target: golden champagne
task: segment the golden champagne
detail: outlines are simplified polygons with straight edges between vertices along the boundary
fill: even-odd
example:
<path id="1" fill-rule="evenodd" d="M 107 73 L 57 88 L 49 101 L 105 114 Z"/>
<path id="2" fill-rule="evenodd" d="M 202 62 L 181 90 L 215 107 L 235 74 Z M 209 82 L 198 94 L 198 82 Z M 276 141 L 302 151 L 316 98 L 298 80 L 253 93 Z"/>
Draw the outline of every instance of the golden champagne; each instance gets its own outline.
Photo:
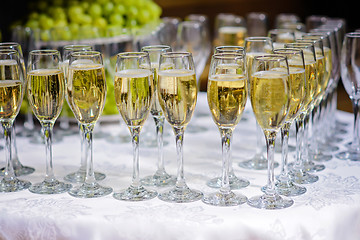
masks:
<path id="1" fill-rule="evenodd" d="M 65 88 L 64 75 L 62 70 L 56 69 L 40 69 L 36 70 L 28 71 L 27 96 L 35 116 L 37 117 L 40 122 L 54 122 L 58 117 L 61 111 L 63 105 Z"/>
<path id="2" fill-rule="evenodd" d="M 239 122 L 246 103 L 247 97 L 247 80 L 244 75 L 234 74 L 218 74 L 220 75 L 215 75 L 209 78 L 208 85 L 207 97 L 208 103 L 214 122 L 220 127 L 228 128 L 232 128 L 236 126 Z"/>
<path id="3" fill-rule="evenodd" d="M 277 71 L 260 71 L 253 74 L 250 83 L 250 98 L 254 114 L 256 118 L 258 123 L 263 130 L 275 130 L 279 129 L 286 118 L 288 111 L 290 98 L 288 96 L 289 91 L 288 80 L 288 75 L 285 73 Z"/>
<path id="4" fill-rule="evenodd" d="M 74 109 L 72 109 L 75 116 L 78 121 L 83 124 L 91 124 L 96 122 L 100 116 L 104 107 L 105 100 L 106 94 L 106 84 L 104 66 L 100 64 L 93 64 L 89 65 L 83 64 L 72 64 L 69 68 L 67 89 L 69 104 Z"/>
<path id="5" fill-rule="evenodd" d="M 159 101 L 165 116 L 170 125 L 178 127 L 182 126 L 186 126 L 190 120 L 194 111 L 197 99 L 197 86 L 196 79 L 194 71 L 188 70 L 183 70 L 171 69 L 169 70 L 163 70 L 159 71 L 158 77 L 158 93 Z"/>
<path id="6" fill-rule="evenodd" d="M 114 88 L 115 92 L 115 101 L 118 109 L 127 126 L 131 127 L 142 126 L 147 118 L 149 114 L 150 108 L 152 103 L 152 99 L 153 89 L 151 80 L 152 72 L 146 69 L 132 69 L 130 70 L 123 70 L 115 74 Z"/>
<path id="7" fill-rule="evenodd" d="M 22 82 L 19 80 L 0 80 L 0 119 L 3 120 L 13 120 L 17 115 L 20 109 L 20 107 L 22 100 Z"/>
<path id="8" fill-rule="evenodd" d="M 305 69 L 303 68 L 289 67 L 289 95 L 290 99 L 289 106 L 289 111 L 287 116 L 286 121 L 291 121 L 296 118 L 302 107 L 302 105 L 306 95 L 305 88 Z"/>
<path id="9" fill-rule="evenodd" d="M 319 102 L 322 99 L 319 97 L 323 96 L 320 94 L 324 91 L 325 83 L 325 57 L 323 56 L 317 56 L 316 60 L 317 78 L 318 82 L 315 95 L 315 100 Z"/>
<path id="10" fill-rule="evenodd" d="M 246 37 L 247 37 L 247 30 L 245 27 L 233 26 L 223 26 L 225 27 L 220 27 L 218 31 L 219 45 L 241 46 L 244 46 L 244 42 Z"/>
<path id="11" fill-rule="evenodd" d="M 158 64 L 152 63 L 151 62 L 151 66 L 155 66 L 153 69 L 153 71 L 152 80 L 154 88 L 154 96 L 152 99 L 151 110 L 151 114 L 155 117 L 161 116 L 163 115 L 161 107 L 159 101 L 158 97 L 158 92 L 157 88 L 158 84 Z"/>
<path id="12" fill-rule="evenodd" d="M 0 79 L 3 80 L 19 80 L 20 78 L 19 73 L 19 69 L 16 60 L 12 60 L 9 59 L 5 60 L 0 60 Z"/>

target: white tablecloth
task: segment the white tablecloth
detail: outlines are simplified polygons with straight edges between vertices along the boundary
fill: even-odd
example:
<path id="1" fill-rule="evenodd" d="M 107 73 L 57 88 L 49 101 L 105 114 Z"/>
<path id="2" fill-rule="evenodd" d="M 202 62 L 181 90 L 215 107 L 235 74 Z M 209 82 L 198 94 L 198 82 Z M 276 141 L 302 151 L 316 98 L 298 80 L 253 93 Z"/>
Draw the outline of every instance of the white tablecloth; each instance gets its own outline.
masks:
<path id="1" fill-rule="evenodd" d="M 217 207 L 206 205 L 200 201 L 180 204 L 162 202 L 158 198 L 141 202 L 127 202 L 114 199 L 112 195 L 94 199 L 76 199 L 66 193 L 55 195 L 39 195 L 31 193 L 27 190 L 13 193 L 0 193 L 0 239 L 127 239 L 179 239 L 183 240 L 240 239 L 319 239 L 335 240 L 340 239 L 360 239 L 360 162 L 343 161 L 334 158 L 330 161 L 323 164 L 327 167 L 324 171 L 317 173 L 320 178 L 318 182 L 306 185 L 307 191 L 303 196 L 292 197 L 295 203 L 291 208 L 280 210 L 265 210 L 255 209 L 245 204 L 234 207 Z M 200 124 L 208 129 L 199 133 L 185 132 L 184 144 L 185 176 L 189 186 L 207 193 L 216 191 L 206 186 L 206 181 L 221 174 L 221 152 L 220 135 L 209 114 L 205 94 L 200 92 L 196 112 L 190 124 L 194 127 Z M 94 160 L 95 170 L 105 173 L 107 177 L 100 184 L 113 187 L 115 192 L 130 185 L 132 170 L 132 150 L 131 143 L 110 142 L 104 138 L 94 138 Z M 233 165 L 236 174 L 249 180 L 252 184 L 244 189 L 234 191 L 250 197 L 261 194 L 260 187 L 266 183 L 267 170 L 243 170 L 237 164 L 249 158 L 254 154 L 256 141 L 255 132 L 255 121 L 248 103 L 244 116 L 248 119 L 240 122 L 233 135 Z M 68 173 L 77 170 L 80 164 L 80 143 L 78 134 L 64 137 L 62 141 L 53 144 L 53 162 L 56 176 L 61 179 Z M 36 171 L 32 174 L 21 178 L 35 183 L 43 180 L 45 172 L 45 150 L 43 145 L 31 143 L 28 138 L 17 137 L 19 160 L 25 165 L 34 167 Z M 140 175 L 143 177 L 154 173 L 156 169 L 157 148 L 144 146 L 155 137 L 153 120 L 150 116 L 140 136 Z M 176 153 L 174 136 L 168 125 L 164 139 L 169 143 L 164 147 L 165 167 L 169 173 L 176 175 Z M 338 111 L 336 115 L 337 119 L 347 123 L 348 134 L 340 135 L 345 141 L 338 143 L 340 151 L 345 149 L 344 144 L 351 139 L 352 114 Z M 102 125 L 101 130 L 113 135 L 120 133 L 129 134 L 124 125 Z M 281 160 L 278 153 L 275 160 Z M 290 152 L 291 160 L 295 152 Z M 159 188 L 159 192 L 166 190 Z"/>

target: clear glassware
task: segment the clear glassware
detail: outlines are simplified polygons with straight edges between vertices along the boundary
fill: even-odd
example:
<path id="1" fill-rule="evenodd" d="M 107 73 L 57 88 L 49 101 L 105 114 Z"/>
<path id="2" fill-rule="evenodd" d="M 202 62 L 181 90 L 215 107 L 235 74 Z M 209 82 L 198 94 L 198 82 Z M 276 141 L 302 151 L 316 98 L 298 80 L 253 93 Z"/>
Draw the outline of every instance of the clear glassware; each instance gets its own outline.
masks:
<path id="1" fill-rule="evenodd" d="M 169 46 L 173 49 L 176 47 L 176 43 L 177 33 L 178 26 L 181 21 L 182 20 L 178 17 L 162 17 L 161 19 L 163 26 L 159 34 L 161 35 L 159 37 L 161 44 Z"/>
<path id="2" fill-rule="evenodd" d="M 285 43 L 288 43 L 295 42 L 296 36 L 295 38 L 295 33 L 293 30 L 289 29 L 270 29 L 268 32 L 268 37 L 271 38 L 271 39 L 273 43 L 273 48 L 275 49 L 279 48 L 283 48 Z"/>
<path id="3" fill-rule="evenodd" d="M 295 48 L 300 49 L 303 51 L 305 67 L 306 83 L 307 83 L 306 90 L 307 97 L 304 102 L 300 113 L 296 119 L 296 130 L 298 134 L 296 142 L 296 155 L 295 162 L 288 164 L 289 168 L 291 169 L 289 174 L 290 174 L 293 181 L 299 184 L 310 183 L 316 182 L 319 178 L 315 175 L 309 174 L 308 164 L 307 164 L 309 160 L 308 155 L 308 148 L 307 133 L 308 129 L 309 117 L 311 113 L 311 106 L 314 102 L 314 98 L 318 82 L 317 81 L 317 77 L 316 58 L 314 45 L 311 43 L 289 43 L 285 44 L 285 48 Z"/>
<path id="4" fill-rule="evenodd" d="M 191 52 L 171 52 L 161 54 L 160 59 L 158 78 L 158 87 L 159 101 L 167 121 L 172 127 L 175 135 L 177 154 L 177 163 L 178 167 L 177 178 L 174 188 L 159 194 L 159 198 L 164 201 L 171 202 L 179 202 L 179 203 L 196 201 L 201 199 L 203 195 L 200 191 L 191 189 L 187 186 L 184 175 L 183 142 L 185 129 L 189 122 L 193 114 L 197 99 L 197 88 L 194 63 Z"/>
<path id="5" fill-rule="evenodd" d="M 296 185 L 291 178 L 288 168 L 288 144 L 290 128 L 296 118 L 300 113 L 303 107 L 304 102 L 308 96 L 306 90 L 305 63 L 303 53 L 301 49 L 283 48 L 278 49 L 274 49 L 274 53 L 282 55 L 286 57 L 288 62 L 290 75 L 289 79 L 290 85 L 290 89 L 289 93 L 290 97 L 289 111 L 285 121 L 281 129 L 281 147 L 282 151 L 281 160 L 282 158 L 281 167 L 281 171 L 275 184 L 275 189 L 280 195 L 289 196 L 295 196 L 303 194 L 307 191 L 305 187 Z M 296 140 L 298 140 L 298 129 L 296 129 Z M 262 191 L 266 191 L 266 187 L 264 187 Z"/>
<path id="6" fill-rule="evenodd" d="M 272 40 L 268 37 L 247 37 L 245 40 L 245 44 L 244 48 L 246 59 L 246 66 L 247 78 L 250 79 L 250 72 L 252 64 L 254 57 L 258 55 L 262 55 L 272 53 L 273 49 L 273 45 Z M 256 150 L 255 154 L 252 158 L 245 161 L 240 162 L 239 165 L 240 167 L 248 169 L 262 170 L 267 169 L 267 159 L 264 155 L 265 142 L 262 136 L 262 131 L 259 125 L 256 122 Z M 279 164 L 278 163 L 274 163 L 276 168 Z"/>
<path id="7" fill-rule="evenodd" d="M 254 58 L 252 66 L 250 70 L 250 99 L 256 120 L 261 128 L 263 129 L 267 144 L 268 176 L 268 181 L 265 192 L 263 195 L 252 197 L 248 199 L 248 204 L 253 207 L 264 209 L 280 209 L 289 207 L 294 204 L 293 200 L 281 197 L 276 191 L 275 186 L 274 163 L 274 149 L 276 136 L 286 119 L 286 116 L 289 110 L 289 86 L 289 69 L 287 60 L 284 56 L 268 54 L 264 56 L 257 56 Z M 264 88 L 269 93 L 264 95 Z"/>
<path id="8" fill-rule="evenodd" d="M 246 19 L 247 28 L 248 32 L 248 36 L 253 37 L 257 36 L 261 36 L 265 37 L 267 35 L 269 22 L 268 21 L 268 17 L 267 13 L 261 12 L 251 12 L 247 14 Z"/>
<path id="9" fill-rule="evenodd" d="M 244 46 L 245 39 L 248 35 L 246 23 L 245 19 L 241 16 L 233 14 L 227 13 L 221 13 L 216 16 L 215 20 L 214 39 L 214 46 L 229 45 Z"/>
<path id="10" fill-rule="evenodd" d="M 139 140 L 140 132 L 150 112 L 152 102 L 153 92 L 152 73 L 149 55 L 147 52 L 126 52 L 117 54 L 116 72 L 114 81 L 115 99 L 117 107 L 124 121 L 128 127 L 132 138 L 133 154 L 133 173 L 131 185 L 126 189 L 114 193 L 113 197 L 119 200 L 132 201 L 139 201 L 152 199 L 157 196 L 157 192 L 153 190 L 149 190 L 142 186 L 139 175 Z"/>
<path id="11" fill-rule="evenodd" d="M 243 195 L 232 192 L 229 176 L 231 167 L 231 141 L 233 132 L 236 126 L 239 122 L 247 100 L 248 88 L 247 80 L 245 72 L 245 63 L 244 54 L 224 53 L 214 54 L 211 61 L 209 75 L 207 93 L 208 104 L 214 121 L 220 131 L 222 147 L 222 174 L 220 188 L 218 192 L 208 194 L 203 197 L 202 201 L 207 204 L 218 206 L 235 206 L 246 202 L 247 198 Z M 239 181 L 243 181 L 245 187 L 251 184 L 247 180 L 238 178 Z"/>
<path id="12" fill-rule="evenodd" d="M 224 46 L 216 46 L 214 49 L 214 54 L 219 53 L 232 53 L 245 54 L 245 52 L 244 47 L 238 46 L 232 46 L 226 45 Z"/>
<path id="13" fill-rule="evenodd" d="M 20 162 L 17 153 L 16 137 L 15 124 L 12 125 L 13 128 L 11 132 L 13 135 L 11 139 L 12 143 L 12 148 L 11 146 L 12 154 L 12 163 L 14 170 L 16 176 L 28 175 L 34 172 L 35 170 L 33 167 L 25 166 Z M 0 45 L 0 49 L 17 51 L 19 56 L 21 68 L 22 68 L 24 78 L 26 78 L 26 69 L 25 62 L 21 46 L 18 42 L 2 42 Z M 27 136 L 35 134 L 34 129 L 34 125 L 33 116 L 30 107 L 28 107 L 25 117 L 24 128 L 20 132 L 22 136 Z M 0 176 L 4 175 L 5 168 L 0 168 Z M 26 98 L 26 95 L 23 96 Z M 25 86 L 26 88 L 26 83 Z M 25 89 L 24 92 L 25 94 Z"/>
<path id="14" fill-rule="evenodd" d="M 94 172 L 93 161 L 93 133 L 94 127 L 101 114 L 104 107 L 107 87 L 106 86 L 105 72 L 102 54 L 97 51 L 80 51 L 76 52 L 72 52 L 70 56 L 69 62 L 67 82 L 67 99 L 76 119 L 81 126 L 84 133 L 84 137 L 86 142 L 84 155 L 86 158 L 86 174 L 85 179 L 81 184 L 70 189 L 69 194 L 72 196 L 80 198 L 94 198 L 104 196 L 109 194 L 113 191 L 111 187 L 103 186 L 97 183 Z"/>
<path id="15" fill-rule="evenodd" d="M 279 28 L 285 23 L 296 23 L 301 22 L 301 21 L 300 17 L 296 14 L 290 13 L 279 13 L 281 14 L 277 14 L 275 20 L 275 28 Z"/>
<path id="16" fill-rule="evenodd" d="M 359 88 L 358 84 L 360 80 L 360 67 L 359 63 L 360 47 L 360 33 L 356 32 L 352 32 L 345 35 L 342 47 L 341 54 L 341 78 L 345 89 L 351 100 L 353 107 L 354 120 L 353 131 L 353 138 L 351 143 L 347 151 L 343 151 L 335 155 L 337 158 L 345 160 L 360 161 L 360 139 L 359 132 L 360 134 L 359 111 Z"/>
<path id="17" fill-rule="evenodd" d="M 75 172 L 70 173 L 65 176 L 64 180 L 76 183 L 84 182 L 86 174 L 86 158 L 85 154 L 86 144 L 85 133 L 82 125 L 78 123 L 79 129 L 80 138 L 81 146 L 81 155 L 80 168 Z M 77 44 L 70 45 L 65 45 L 62 50 L 62 62 L 61 64 L 64 72 L 65 80 L 67 82 L 68 74 L 68 70 L 71 53 L 81 51 L 90 51 L 93 49 L 91 45 Z M 104 173 L 94 172 L 96 180 L 102 180 L 106 177 Z M 65 93 L 65 97 L 70 108 L 72 108 L 71 103 L 68 99 L 67 93 Z M 62 123 L 68 124 L 68 119 L 61 119 L 60 128 Z M 63 128 L 63 131 L 69 130 L 68 126 L 67 128 Z"/>
<path id="18" fill-rule="evenodd" d="M 10 49 L 0 49 L 0 91 L 1 99 L 0 122 L 3 129 L 5 144 L 5 157 L 6 161 L 3 178 L 0 182 L 0 192 L 13 192 L 23 190 L 29 188 L 31 184 L 29 181 L 21 180 L 16 177 L 13 165 L 12 151 L 13 143 L 12 145 L 14 134 L 12 134 L 14 121 L 19 112 L 24 92 L 26 82 L 24 69 L 22 67 L 19 54 L 17 51 Z"/>
<path id="19" fill-rule="evenodd" d="M 27 94 L 31 108 L 34 114 L 39 121 L 42 127 L 42 131 L 45 141 L 46 163 L 46 173 L 45 178 L 42 182 L 32 185 L 29 189 L 31 192 L 39 194 L 54 194 L 66 192 L 73 186 L 71 185 L 60 181 L 55 178 L 53 169 L 52 148 L 53 126 L 61 111 L 65 96 L 65 85 L 64 74 L 61 68 L 61 58 L 60 53 L 56 50 L 34 50 L 30 52 L 28 63 L 27 82 Z M 43 97 L 45 92 L 46 98 Z"/>
<path id="20" fill-rule="evenodd" d="M 161 53 L 167 52 L 171 52 L 172 50 L 170 46 L 162 45 L 153 45 L 149 46 L 142 47 L 142 52 L 148 52 L 150 60 L 153 74 L 153 80 L 154 92 L 150 111 L 155 123 L 156 128 L 156 132 L 158 152 L 157 170 L 154 175 L 148 176 L 142 179 L 141 180 L 142 184 L 150 186 L 155 186 L 159 187 L 163 186 L 174 185 L 175 183 L 176 177 L 168 174 L 165 170 L 164 162 L 163 147 L 163 137 L 164 125 L 165 117 L 163 113 L 159 102 L 157 86 L 158 86 L 158 78 L 159 62 Z"/>

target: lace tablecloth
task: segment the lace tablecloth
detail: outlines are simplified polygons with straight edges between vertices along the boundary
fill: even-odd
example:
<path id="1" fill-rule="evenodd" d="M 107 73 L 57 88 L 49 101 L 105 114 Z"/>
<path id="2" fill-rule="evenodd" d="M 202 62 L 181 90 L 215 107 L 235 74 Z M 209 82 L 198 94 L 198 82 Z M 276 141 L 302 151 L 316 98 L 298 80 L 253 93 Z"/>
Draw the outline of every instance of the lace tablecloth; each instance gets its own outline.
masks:
<path id="1" fill-rule="evenodd" d="M 295 203 L 291 208 L 280 210 L 265 210 L 255 209 L 245 204 L 235 207 L 217 207 L 206 205 L 200 201 L 191 203 L 175 204 L 164 202 L 156 198 L 148 201 L 138 202 L 126 202 L 117 200 L 111 195 L 95 199 L 76 199 L 66 193 L 55 195 L 39 195 L 24 191 L 13 193 L 0 193 L 0 239 L 122 239 L 157 239 L 205 240 L 218 239 L 325 239 L 329 240 L 346 239 L 360 239 L 360 162 L 343 161 L 335 158 L 325 163 L 326 169 L 318 173 L 319 181 L 315 183 L 306 185 L 307 191 L 303 196 L 292 197 Z M 206 181 L 221 174 L 221 152 L 220 135 L 210 116 L 205 94 L 200 92 L 195 115 L 185 133 L 184 144 L 185 176 L 189 186 L 207 193 L 216 191 L 206 186 Z M 132 149 L 130 141 L 122 143 L 115 139 L 109 141 L 109 137 L 94 138 L 94 160 L 95 170 L 105 173 L 108 177 L 100 183 L 112 187 L 116 191 L 130 186 L 132 170 Z M 251 105 L 247 104 L 243 119 L 234 132 L 232 148 L 233 164 L 236 175 L 246 178 L 251 182 L 249 187 L 234 191 L 250 197 L 261 194 L 260 187 L 266 183 L 267 170 L 246 170 L 239 167 L 237 163 L 248 159 L 254 154 L 256 142 L 255 131 L 255 120 L 251 112 Z M 61 179 L 68 173 L 77 170 L 80 164 L 80 143 L 78 134 L 67 136 L 53 144 L 54 167 L 56 176 Z M 43 180 L 45 172 L 45 150 L 42 144 L 31 143 L 29 138 L 17 137 L 19 160 L 25 165 L 34 167 L 36 171 L 32 174 L 21 178 L 35 183 Z M 150 116 L 140 136 L 140 175 L 143 177 L 154 173 L 156 169 L 157 150 L 154 146 L 155 133 L 153 120 Z M 166 124 L 164 153 L 167 172 L 176 175 L 176 153 L 174 135 Z M 338 111 L 335 115 L 337 119 L 347 124 L 344 128 L 348 132 L 338 136 L 345 140 L 337 144 L 340 151 L 345 149 L 344 145 L 351 139 L 352 114 Z M 130 135 L 125 126 L 120 124 L 102 124 L 100 130 L 109 136 Z M 199 132 L 194 131 L 198 125 L 207 128 Z M 280 156 L 277 152 L 275 160 L 280 161 Z M 290 152 L 290 161 L 295 153 Z M 114 119 L 121 119 L 118 114 Z M 0 164 L 4 163 L 2 156 Z M 166 190 L 159 188 L 159 192 Z"/>

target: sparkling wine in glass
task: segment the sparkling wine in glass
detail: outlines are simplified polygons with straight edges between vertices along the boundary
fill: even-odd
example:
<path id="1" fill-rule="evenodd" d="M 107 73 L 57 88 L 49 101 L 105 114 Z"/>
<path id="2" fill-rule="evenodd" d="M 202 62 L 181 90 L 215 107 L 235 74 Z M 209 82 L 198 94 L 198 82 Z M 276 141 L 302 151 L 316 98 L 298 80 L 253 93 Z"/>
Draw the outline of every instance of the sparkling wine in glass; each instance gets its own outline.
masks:
<path id="1" fill-rule="evenodd" d="M 20 110 L 21 103 L 23 98 L 23 94 L 25 87 L 25 78 L 20 59 L 19 52 L 9 49 L 0 49 L 0 122 L 3 129 L 5 142 L 5 153 L 6 161 L 3 178 L 0 182 L 0 192 L 13 192 L 23 190 L 29 188 L 31 184 L 29 181 L 21 180 L 16 177 L 12 159 L 12 138 L 14 135 L 12 134 L 14 121 Z"/>
<path id="2" fill-rule="evenodd" d="M 171 47 L 164 45 L 150 45 L 142 48 L 142 52 L 147 52 L 149 55 L 153 77 L 152 77 L 154 89 L 154 93 L 152 99 L 151 109 L 150 111 L 155 123 L 157 140 L 158 154 L 157 169 L 154 175 L 148 176 L 141 180 L 144 185 L 153 186 L 162 186 L 173 185 L 175 182 L 175 176 L 170 175 L 165 171 L 163 151 L 163 137 L 164 125 L 165 117 L 162 111 L 159 101 L 157 88 L 158 84 L 158 79 L 159 61 L 161 53 L 167 52 L 171 52 Z"/>
<path id="3" fill-rule="evenodd" d="M 115 97 L 116 104 L 119 111 L 130 132 L 132 138 L 133 154 L 133 173 L 131 185 L 126 189 L 114 193 L 114 198 L 127 201 L 139 201 L 152 199 L 157 196 L 157 192 L 153 190 L 149 190 L 142 186 L 139 175 L 139 142 L 140 132 L 144 124 L 148 117 L 152 103 L 153 91 L 153 84 L 152 80 L 153 75 L 149 55 L 147 52 L 126 52 L 117 54 L 116 72 L 114 81 Z"/>
<path id="4" fill-rule="evenodd" d="M 211 61 L 209 75 L 207 93 L 208 104 L 214 121 L 220 131 L 222 148 L 222 174 L 220 188 L 218 192 L 205 195 L 202 200 L 205 203 L 217 206 L 235 206 L 246 202 L 247 198 L 243 195 L 234 193 L 231 189 L 231 184 L 229 179 L 229 175 L 231 166 L 231 142 L 233 131 L 240 120 L 247 100 L 248 87 L 245 71 L 245 66 L 244 55 L 231 53 L 221 53 L 219 54 L 214 54 Z M 244 179 L 238 178 L 238 181 L 242 181 L 244 186 L 248 186 L 250 182 Z"/>
<path id="5" fill-rule="evenodd" d="M 112 188 L 100 185 L 96 180 L 93 165 L 93 133 L 94 127 L 102 112 L 104 107 L 106 94 L 106 85 L 105 72 L 102 54 L 97 51 L 81 51 L 77 52 L 73 52 L 70 57 L 67 81 L 67 97 L 75 117 L 83 130 L 86 143 L 85 147 L 86 165 L 86 175 L 85 180 L 81 185 L 70 188 L 69 195 L 80 198 L 92 198 L 104 196 L 109 194 L 112 192 Z"/>
<path id="6" fill-rule="evenodd" d="M 172 52 L 161 54 L 160 59 L 158 78 L 158 93 L 159 101 L 166 119 L 173 129 L 175 135 L 177 155 L 177 163 L 178 167 L 177 178 L 174 188 L 159 194 L 159 198 L 164 201 L 171 202 L 176 202 L 180 203 L 196 201 L 201 199 L 203 195 L 200 191 L 191 189 L 187 186 L 184 175 L 183 142 L 185 129 L 193 114 L 197 99 L 197 87 L 194 62 L 191 53 L 187 52 Z"/>
<path id="7" fill-rule="evenodd" d="M 280 197 L 275 188 L 274 167 L 274 153 L 275 141 L 277 134 L 283 125 L 289 110 L 290 99 L 289 90 L 289 69 L 286 57 L 282 56 L 269 54 L 264 56 L 257 56 L 254 58 L 253 65 L 250 71 L 250 97 L 251 103 L 255 117 L 265 136 L 267 148 L 268 172 L 268 180 L 265 192 L 263 195 L 253 197 L 248 199 L 248 204 L 253 207 L 265 209 L 278 209 L 290 207 L 293 203 L 293 200 Z"/>
<path id="8" fill-rule="evenodd" d="M 72 185 L 60 181 L 56 179 L 53 171 L 52 150 L 53 126 L 61 111 L 65 96 L 65 84 L 64 75 L 60 65 L 60 53 L 56 50 L 48 50 L 34 50 L 30 52 L 28 63 L 27 82 L 27 94 L 32 111 L 41 124 L 43 136 L 45 140 L 46 160 L 46 173 L 45 178 L 42 182 L 32 185 L 29 189 L 31 192 L 41 194 L 54 194 L 66 192 L 70 189 Z"/>

